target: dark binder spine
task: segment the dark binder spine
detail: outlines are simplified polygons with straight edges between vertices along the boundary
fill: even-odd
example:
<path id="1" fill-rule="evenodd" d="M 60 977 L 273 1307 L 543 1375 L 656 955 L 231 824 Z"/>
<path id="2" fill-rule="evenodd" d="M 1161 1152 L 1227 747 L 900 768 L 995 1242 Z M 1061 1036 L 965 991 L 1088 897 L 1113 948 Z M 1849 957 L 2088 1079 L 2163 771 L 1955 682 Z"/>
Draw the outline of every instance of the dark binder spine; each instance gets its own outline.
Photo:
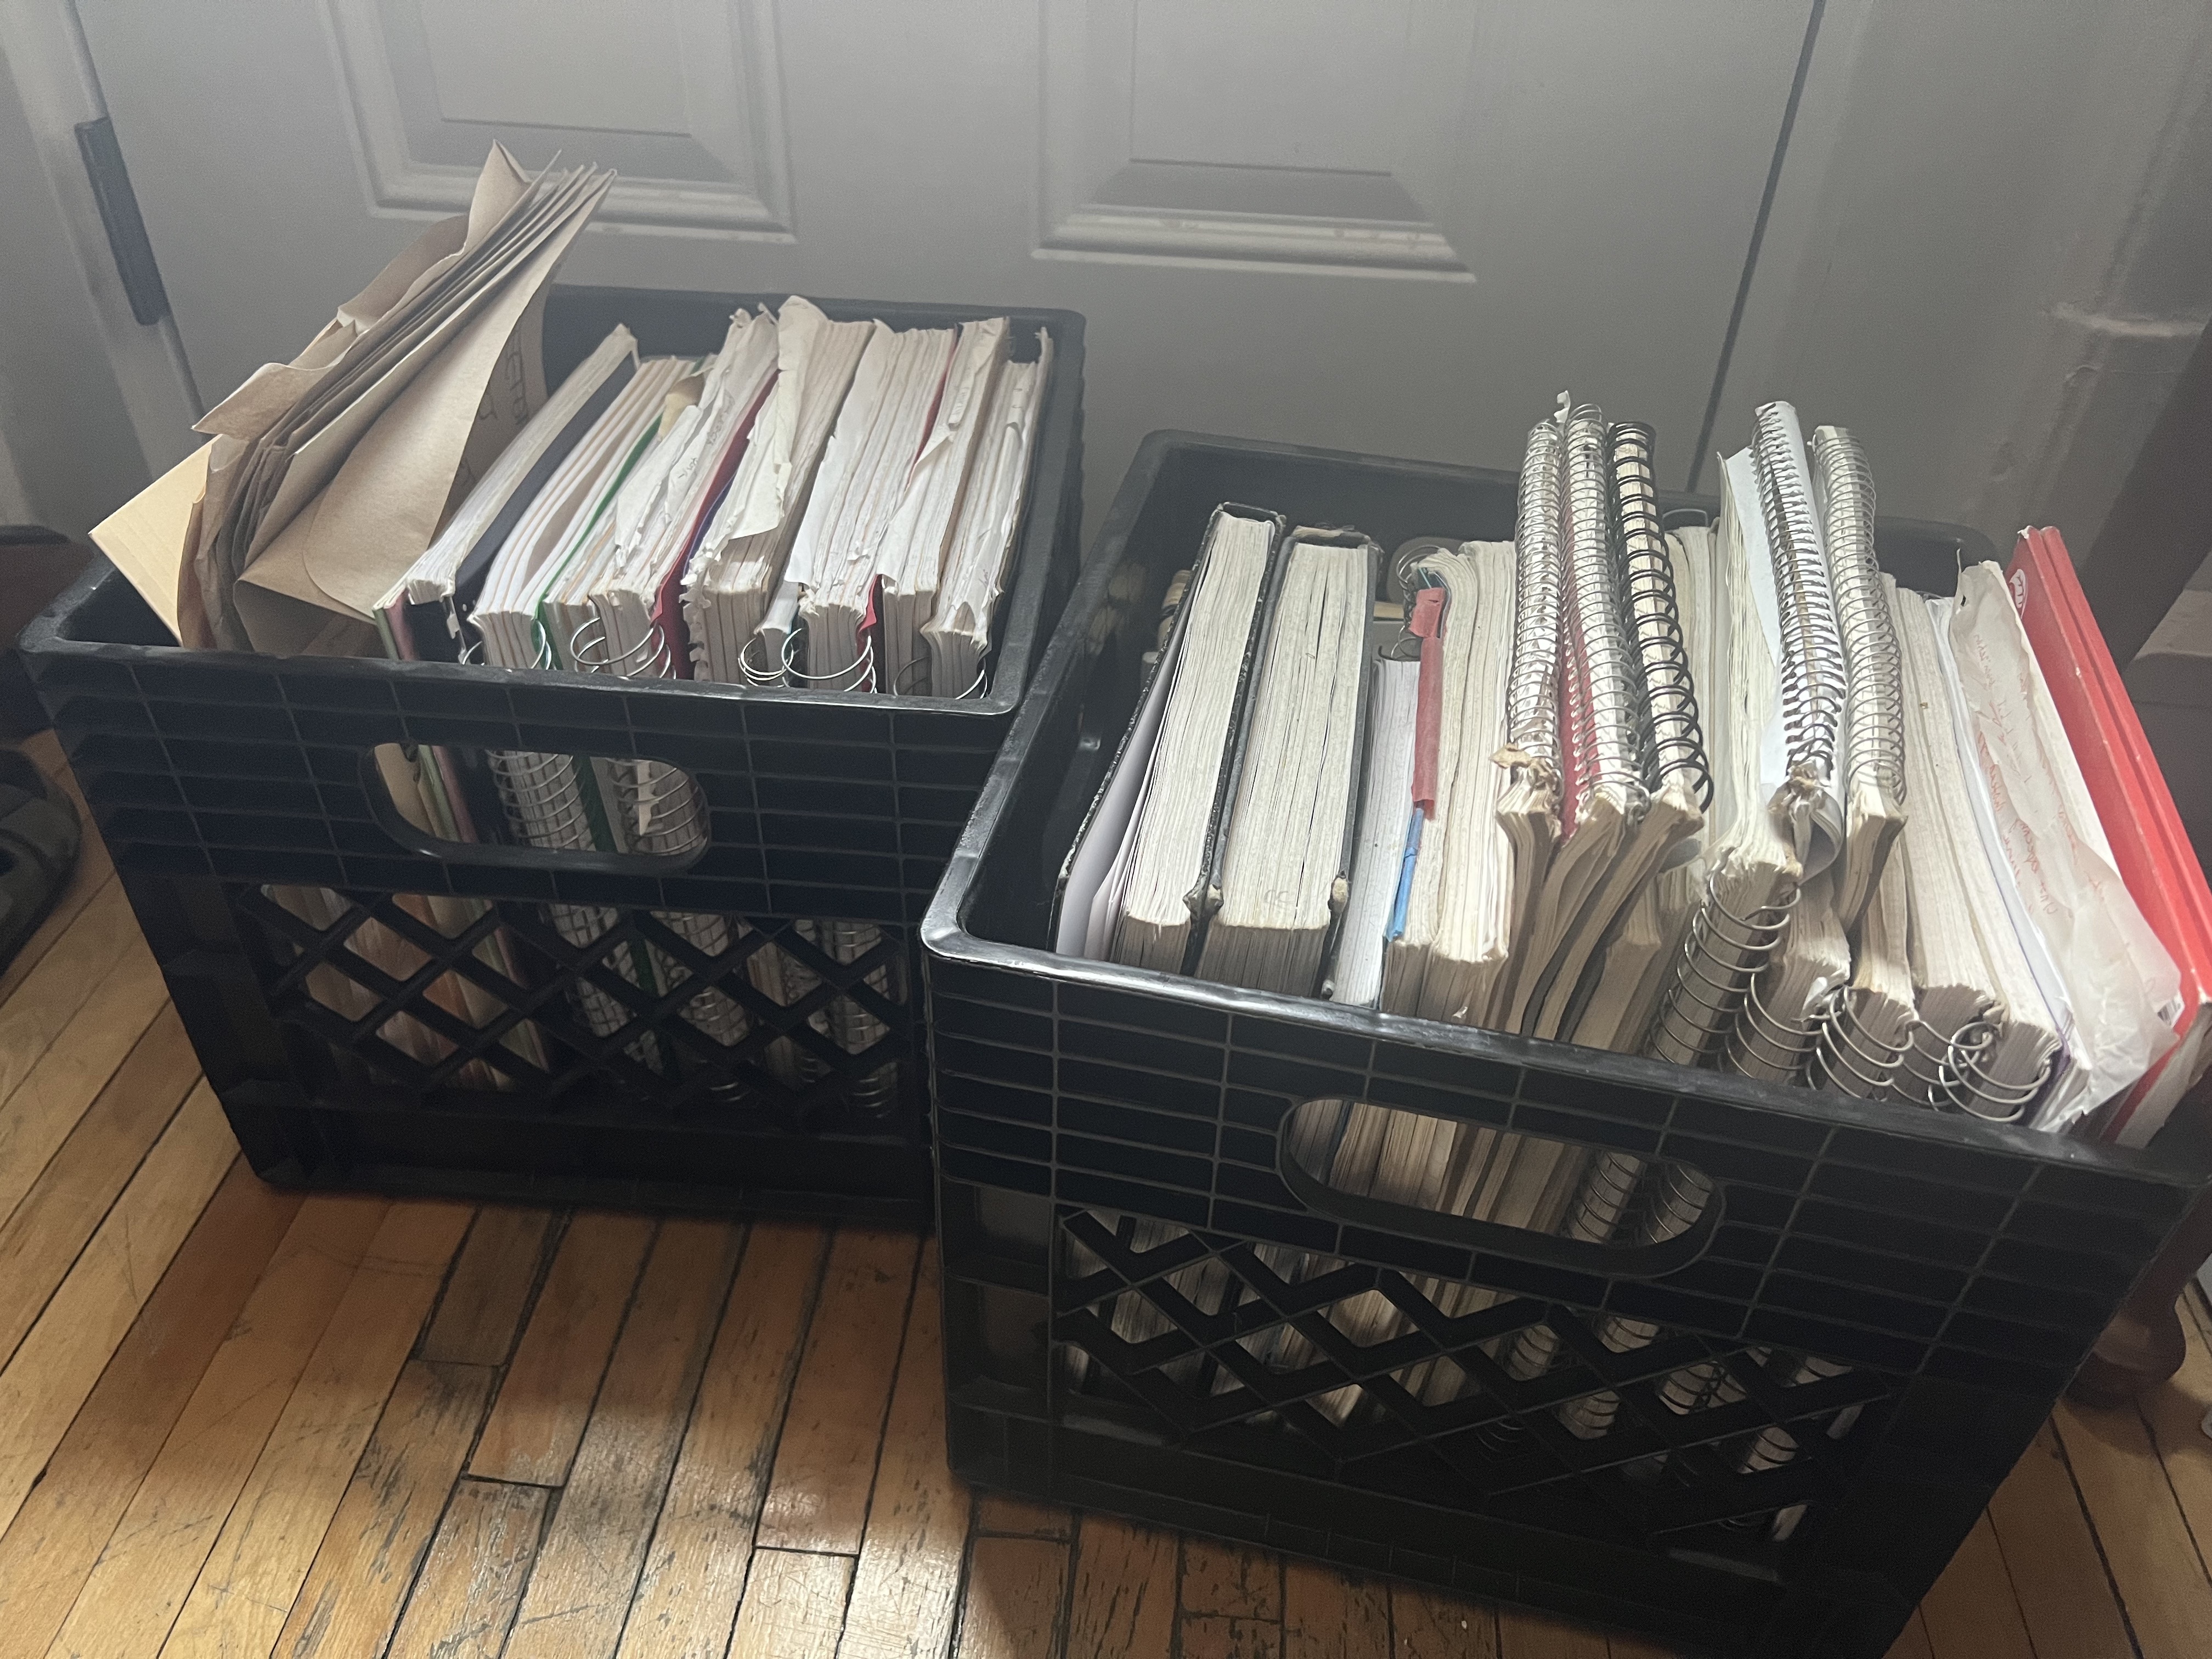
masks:
<path id="1" fill-rule="evenodd" d="M 1196 973 L 1208 927 L 1219 905 L 1226 826 L 1249 742 L 1250 711 L 1262 647 L 1273 617 L 1287 564 L 1290 541 L 1285 520 L 1279 514 L 1225 504 L 1216 509 L 1216 519 L 1225 513 L 1262 519 L 1272 525 L 1269 551 L 1259 601 L 1246 635 L 1229 727 L 1229 738 L 1216 781 L 1207 819 L 1206 851 L 1201 883 L 1188 897 L 1192 920 L 1180 972 L 1187 976 Z"/>

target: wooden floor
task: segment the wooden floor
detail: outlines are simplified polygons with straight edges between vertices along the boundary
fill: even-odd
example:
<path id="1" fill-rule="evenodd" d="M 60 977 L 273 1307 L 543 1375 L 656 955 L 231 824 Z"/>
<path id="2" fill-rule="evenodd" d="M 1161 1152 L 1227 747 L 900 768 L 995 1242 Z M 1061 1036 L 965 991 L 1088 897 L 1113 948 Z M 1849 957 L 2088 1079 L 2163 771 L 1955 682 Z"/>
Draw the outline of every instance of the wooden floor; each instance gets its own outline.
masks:
<path id="1" fill-rule="evenodd" d="M 971 1493 L 945 1471 L 934 1251 L 913 1237 L 878 1232 L 276 1194 L 244 1169 L 100 848 L 91 845 L 67 901 L 0 981 L 0 1656 L 589 1657 L 916 1655 L 1320 1659 L 1655 1656 L 1651 1645 L 1204 1541 Z M 2212 1443 L 2198 1429 L 2212 1398 L 2212 1321 L 2191 1293 L 2188 1365 L 2138 1410 L 2059 1411 L 1894 1651 L 1939 1659 L 2202 1659 L 2212 1651 Z"/>

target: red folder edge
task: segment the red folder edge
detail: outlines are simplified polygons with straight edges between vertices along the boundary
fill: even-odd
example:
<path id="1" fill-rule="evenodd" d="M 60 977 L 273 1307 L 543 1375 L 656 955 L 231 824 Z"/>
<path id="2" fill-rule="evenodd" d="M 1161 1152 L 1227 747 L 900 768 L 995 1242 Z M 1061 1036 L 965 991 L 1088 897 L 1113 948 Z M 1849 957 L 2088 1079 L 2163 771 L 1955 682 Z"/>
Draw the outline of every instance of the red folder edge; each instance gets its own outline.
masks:
<path id="1" fill-rule="evenodd" d="M 2174 961 L 2180 980 L 2182 1007 L 2174 1024 L 2179 1042 L 2106 1117 L 2100 1138 L 2133 1147 L 2146 1145 L 2212 1060 L 2212 895 L 2111 653 L 2098 630 L 2060 533 L 2052 527 L 2022 531 L 2007 570 L 2008 586 L 2130 892 Z M 2178 1081 L 2166 1074 L 2177 1065 L 2190 1068 Z"/>

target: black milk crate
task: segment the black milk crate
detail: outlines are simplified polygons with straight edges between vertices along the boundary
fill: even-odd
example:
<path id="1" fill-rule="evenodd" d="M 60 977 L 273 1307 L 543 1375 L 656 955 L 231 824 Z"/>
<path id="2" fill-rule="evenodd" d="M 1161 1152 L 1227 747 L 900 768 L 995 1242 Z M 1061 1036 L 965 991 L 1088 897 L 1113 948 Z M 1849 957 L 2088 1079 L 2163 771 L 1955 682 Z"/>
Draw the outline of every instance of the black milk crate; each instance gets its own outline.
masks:
<path id="1" fill-rule="evenodd" d="M 1054 357 L 986 691 L 966 701 L 619 679 L 447 664 L 182 651 L 126 581 L 103 562 L 25 633 L 22 652 L 202 1060 L 258 1172 L 281 1182 L 595 1202 L 927 1218 L 931 1203 L 926 1086 L 915 1042 L 915 929 L 1015 714 L 1079 564 L 1083 319 L 1070 312 L 823 301 L 826 313 L 912 327 L 1008 314 L 1020 338 L 1047 329 Z M 401 815 L 375 763 L 381 744 L 652 759 L 682 768 L 698 786 L 708 822 L 696 853 L 668 858 L 587 854 L 434 839 Z M 619 321 L 649 355 L 718 349 L 732 308 L 784 297 L 556 287 L 545 310 L 546 374 L 555 384 Z M 717 1042 L 681 1006 L 707 990 L 745 1012 L 744 1038 Z M 766 940 L 781 955 L 783 994 L 755 989 L 753 953 Z M 662 919 L 678 914 L 724 918 L 709 951 Z M 605 938 L 586 951 L 545 918 L 595 915 Z M 622 971 L 633 955 L 661 964 L 642 988 Z M 577 1014 L 580 983 L 604 1013 L 595 1025 Z M 537 1036 L 501 1040 L 524 1020 Z"/>
<path id="2" fill-rule="evenodd" d="M 968 1480 L 1633 1629 L 1688 1650 L 1770 1658 L 1881 1655 L 1980 1514 L 2132 1282 L 2212 1171 L 2201 1143 L 2133 1152 L 1576 1048 L 1057 957 L 1045 947 L 1054 878 L 1131 710 L 1168 575 L 1191 560 L 1216 502 L 1259 502 L 1297 523 L 1356 525 L 1389 548 L 1416 534 L 1510 538 L 1516 479 L 1498 473 L 1173 433 L 1147 438 L 1119 491 L 1076 594 L 922 927 L 943 1243 L 951 1461 Z M 1696 1224 L 1656 1245 L 1596 1246 L 1339 1194 L 1290 1162 L 1285 1126 L 1301 1102 L 1349 1097 L 1700 1170 L 1714 1190 Z M 1945 592 L 1989 544 L 1970 530 L 1884 520 L 1877 532 L 1884 565 L 1911 585 Z M 1321 1316 L 1333 1303 L 1377 1290 L 1411 1321 L 1403 1335 L 1360 1346 Z M 1428 1361 L 1458 1365 L 1474 1387 L 1430 1405 L 1391 1380 Z M 1242 1289 L 1206 1311 L 1171 1277 L 1199 1263 Z M 1250 1352 L 1285 1325 L 1312 1345 L 1296 1370 Z M 1376 1405 L 1341 1421 L 1316 1405 L 1356 1381 Z M 1527 1340 L 1553 1358 L 1533 1376 L 1496 1357 Z M 1471 1313 L 1438 1305 L 1446 1284 L 1497 1293 Z M 1796 1455 L 1764 1468 L 1748 1452 L 1789 1431 Z M 1648 1346 L 1607 1342 L 1616 1319 L 1657 1329 Z M 1285 1250 L 1324 1257 L 1318 1278 L 1284 1274 Z M 1584 1439 L 1566 1420 L 1610 1413 L 1611 1431 Z M 1115 1331 L 1114 1310 L 1133 1306 L 1147 1323 Z"/>

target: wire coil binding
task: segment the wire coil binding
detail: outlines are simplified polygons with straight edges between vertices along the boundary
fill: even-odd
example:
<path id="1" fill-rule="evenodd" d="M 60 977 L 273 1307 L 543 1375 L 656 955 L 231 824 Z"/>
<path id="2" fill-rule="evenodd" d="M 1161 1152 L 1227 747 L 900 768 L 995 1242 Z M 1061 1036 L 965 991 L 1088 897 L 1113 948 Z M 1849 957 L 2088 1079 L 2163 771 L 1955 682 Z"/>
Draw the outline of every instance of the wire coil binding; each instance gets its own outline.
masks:
<path id="1" fill-rule="evenodd" d="M 1631 796 L 1632 816 L 1643 808 L 1645 770 L 1637 738 L 1644 712 L 1642 678 L 1621 628 L 1623 608 L 1613 550 L 1613 498 L 1607 455 L 1607 427 L 1599 408 L 1583 404 L 1568 413 L 1563 441 L 1565 510 L 1562 538 L 1568 550 L 1564 636 L 1565 688 L 1570 716 L 1563 724 L 1562 742 L 1571 749 L 1577 793 L 1596 787 L 1617 787 Z"/>
<path id="2" fill-rule="evenodd" d="M 1875 549 L 1875 494 L 1870 469 L 1857 440 L 1845 428 L 1826 426 L 1814 429 L 1811 461 L 1822 506 L 1832 595 L 1848 667 L 1845 759 L 1850 777 L 1871 777 L 1893 802 L 1905 799 L 1902 653 L 1885 594 Z"/>
<path id="3" fill-rule="evenodd" d="M 795 629 L 786 636 L 782 654 L 786 676 L 793 682 L 805 687 L 836 691 L 872 693 L 878 690 L 873 654 L 864 647 L 852 663 L 820 674 L 809 673 L 798 667 L 797 658 L 805 641 L 805 629 Z"/>
<path id="4" fill-rule="evenodd" d="M 1792 769 L 1808 769 L 1824 782 L 1835 776 L 1838 733 L 1847 685 L 1847 666 L 1831 593 L 1818 517 L 1796 465 L 1784 405 L 1768 404 L 1756 411 L 1752 453 L 1773 568 L 1783 649 L 1780 668 L 1780 693 L 1788 761 Z"/>
<path id="5" fill-rule="evenodd" d="M 1562 420 L 1555 418 L 1539 422 L 1529 433 L 1519 482 L 1516 529 L 1516 610 L 1508 696 L 1508 743 L 1539 763 L 1556 763 L 1559 646 L 1564 568 L 1560 541 Z"/>
<path id="6" fill-rule="evenodd" d="M 1812 1005 L 1795 1019 L 1769 1006 L 1764 993 L 1765 975 L 1752 980 L 1722 1058 L 1727 1068 L 1737 1073 L 1783 1082 L 1798 1082 L 1809 1063 L 1822 1027 L 1821 1003 Z"/>
<path id="7" fill-rule="evenodd" d="M 1814 1039 L 1806 1069 L 1808 1085 L 1875 1100 L 1905 1097 L 1900 1089 L 1899 1077 L 1920 1025 L 1916 1014 L 1902 1026 L 1900 1039 L 1893 1046 L 1869 1039 L 1856 1012 L 1864 995 L 1848 985 L 1835 987 L 1816 1007 L 1813 1017 Z"/>
<path id="8" fill-rule="evenodd" d="M 1701 810 L 1711 808 L 1713 789 L 1696 691 L 1688 661 L 1673 565 L 1657 503 L 1653 428 L 1640 422 L 1620 422 L 1610 428 L 1608 457 L 1618 525 L 1617 552 L 1628 633 L 1643 673 L 1648 715 L 1644 748 L 1647 787 L 1655 794 L 1677 778 L 1685 781 Z"/>
<path id="9" fill-rule="evenodd" d="M 1648 1056 L 1692 1066 L 1705 1061 L 1735 1022 L 1755 978 L 1782 943 L 1800 893 L 1794 885 L 1786 896 L 1744 916 L 1738 916 L 1719 900 L 1717 871 L 1708 878 L 1707 890 L 1685 939 L 1644 1049 Z"/>

